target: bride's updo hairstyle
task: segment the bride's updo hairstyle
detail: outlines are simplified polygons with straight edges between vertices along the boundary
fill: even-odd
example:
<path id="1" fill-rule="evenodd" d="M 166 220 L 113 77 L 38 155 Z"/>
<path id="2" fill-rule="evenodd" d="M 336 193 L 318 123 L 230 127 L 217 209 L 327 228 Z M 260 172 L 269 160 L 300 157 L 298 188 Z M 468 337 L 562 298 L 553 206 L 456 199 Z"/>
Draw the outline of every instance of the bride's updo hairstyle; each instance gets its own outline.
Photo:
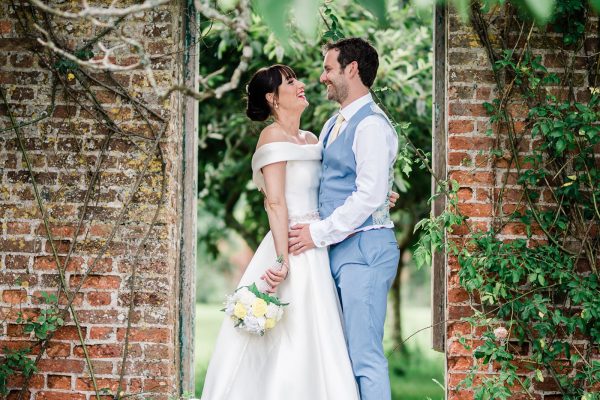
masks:
<path id="1" fill-rule="evenodd" d="M 252 121 L 264 121 L 272 114 L 272 108 L 266 98 L 266 93 L 274 93 L 276 99 L 278 94 L 278 88 L 284 80 L 282 79 L 296 78 L 294 71 L 288 66 L 280 64 L 276 64 L 269 67 L 259 69 L 251 78 L 247 86 L 247 96 L 248 94 L 246 114 Z"/>

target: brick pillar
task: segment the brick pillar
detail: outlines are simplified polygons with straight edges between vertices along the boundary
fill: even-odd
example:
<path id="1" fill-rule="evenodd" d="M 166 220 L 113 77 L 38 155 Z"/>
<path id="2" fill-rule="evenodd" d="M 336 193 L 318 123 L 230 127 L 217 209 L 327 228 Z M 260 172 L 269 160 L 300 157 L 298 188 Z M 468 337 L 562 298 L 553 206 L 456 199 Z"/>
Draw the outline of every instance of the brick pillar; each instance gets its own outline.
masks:
<path id="1" fill-rule="evenodd" d="M 477 35 L 470 25 L 463 23 L 454 11 L 450 11 L 446 27 L 447 31 L 446 114 L 447 119 L 446 140 L 447 150 L 446 164 L 449 178 L 455 180 L 460 184 L 459 197 L 459 207 L 476 229 L 486 230 L 490 229 L 493 203 L 492 199 L 493 191 L 501 187 L 506 174 L 510 174 L 504 201 L 504 213 L 510 213 L 516 208 L 519 198 L 519 188 L 515 180 L 516 172 L 507 170 L 507 163 L 498 162 L 493 166 L 488 153 L 494 146 L 494 137 L 487 136 L 485 131 L 491 127 L 483 103 L 492 101 L 495 95 L 495 81 L 485 49 L 481 46 Z M 459 286 L 458 273 L 460 266 L 456 258 L 450 256 L 446 265 L 447 287 L 446 315 L 448 319 L 446 332 L 447 356 L 447 377 L 448 399 L 456 400 L 473 399 L 473 392 L 467 388 L 457 389 L 458 384 L 474 364 L 473 349 L 483 342 L 477 340 L 477 332 L 472 332 L 470 325 L 459 319 L 472 315 L 467 292 Z M 533 32 L 533 53 L 541 55 L 543 64 L 552 72 L 560 73 L 562 69 L 560 58 L 561 36 L 549 33 L 550 39 L 542 39 L 542 35 Z M 578 99 L 582 102 L 589 94 L 586 70 L 582 63 L 577 63 L 574 72 L 580 85 L 574 89 Z M 534 399 L 557 399 L 561 397 L 547 379 L 545 384 L 535 384 Z M 510 223 L 500 234 L 501 239 L 526 238 L 524 226 Z M 522 106 L 512 110 L 516 120 L 516 129 L 522 131 L 528 110 Z M 591 16 L 588 27 L 588 39 L 597 42 L 598 16 Z M 471 343 L 471 350 L 466 350 L 458 341 L 458 336 L 473 335 L 475 339 Z M 531 138 L 522 141 L 520 152 L 522 156 L 531 151 Z M 466 233 L 466 229 L 458 228 L 453 238 L 461 241 Z M 501 31 L 503 26 L 495 26 L 489 32 Z M 527 342 L 523 348 L 524 355 L 528 354 Z M 590 345 L 582 337 L 579 343 Z M 533 233 L 543 238 L 543 231 Z M 493 372 L 481 370 L 481 374 Z"/>
<path id="2" fill-rule="evenodd" d="M 102 86 L 119 87 L 100 72 L 89 72 L 97 82 L 85 79 L 104 110 L 120 130 L 116 133 L 99 113 L 91 110 L 91 100 L 85 97 L 82 84 L 66 72 L 58 78 L 81 94 L 81 104 L 58 85 L 55 108 L 50 116 L 20 129 L 48 219 L 50 229 L 62 263 L 72 243 L 84 206 L 87 188 L 99 162 L 100 170 L 65 276 L 70 290 L 80 284 L 84 273 L 94 266 L 73 302 L 100 389 L 117 390 L 129 306 L 132 266 L 139 251 L 131 330 L 123 390 L 127 394 L 142 392 L 160 393 L 152 398 L 165 399 L 178 391 L 177 301 L 180 231 L 182 128 L 182 99 L 177 93 L 162 101 L 156 94 L 141 70 L 114 73 L 115 79 L 123 89 L 148 106 L 155 115 L 139 110 L 135 103 Z M 32 181 L 14 131 L 9 129 L 9 109 L 0 103 L 0 326 L 0 348 L 18 349 L 30 346 L 35 341 L 16 320 L 19 310 L 31 317 L 39 314 L 41 292 L 56 293 L 59 281 L 51 246 L 34 193 Z M 10 110 L 21 124 L 36 119 L 46 110 L 51 100 L 52 77 L 37 54 L 44 51 L 36 43 L 25 40 L 15 12 L 7 0 L 0 3 L 0 86 L 7 96 Z M 30 384 L 30 397 L 36 399 L 94 399 L 89 371 L 73 319 L 68 317 L 51 341 Z M 182 25 L 183 1 L 172 1 L 166 6 L 129 17 L 126 23 L 128 33 L 143 43 L 151 54 L 172 54 L 151 62 L 157 84 L 163 89 L 182 81 Z M 78 25 L 62 20 L 56 27 L 57 36 L 74 49 L 102 29 L 88 23 Z M 138 249 L 152 222 L 160 200 L 163 181 L 163 163 L 166 189 L 164 203 L 144 248 Z M 23 378 L 16 376 L 9 383 L 15 397 Z M 79 2 L 58 2 L 64 7 L 76 7 Z M 155 150 L 155 138 L 164 128 L 164 134 Z M 141 184 L 134 194 L 134 183 L 142 175 Z M 121 219 L 120 214 L 131 197 L 131 202 Z M 116 62 L 126 65 L 130 60 L 117 58 Z M 39 354 L 39 348 L 34 348 L 32 354 Z M 151 129 L 142 114 L 149 118 Z M 63 294 L 60 303 L 67 303 Z"/>

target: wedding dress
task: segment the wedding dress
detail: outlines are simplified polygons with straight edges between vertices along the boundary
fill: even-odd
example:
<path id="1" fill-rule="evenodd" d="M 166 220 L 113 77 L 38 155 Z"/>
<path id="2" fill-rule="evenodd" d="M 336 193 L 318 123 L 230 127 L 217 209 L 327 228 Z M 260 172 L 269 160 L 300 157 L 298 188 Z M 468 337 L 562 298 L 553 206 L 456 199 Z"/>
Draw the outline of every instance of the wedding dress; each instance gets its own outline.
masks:
<path id="1" fill-rule="evenodd" d="M 289 277 L 278 287 L 277 295 L 284 302 L 289 303 L 280 322 L 262 337 L 252 335 L 234 328 L 232 321 L 226 318 L 223 322 L 209 366 L 201 400 L 359 400 L 358 394 L 343 334 L 341 311 L 334 283 L 330 272 L 328 255 L 326 248 L 314 248 L 297 256 L 289 255 Z M 317 201 L 321 163 L 322 143 L 303 145 L 285 142 L 276 142 L 261 146 L 252 157 L 253 182 L 263 191 L 265 186 L 261 168 L 274 162 L 287 161 L 285 193 L 290 225 L 318 220 Z M 271 232 L 269 232 L 258 247 L 238 286 L 245 286 L 257 281 L 267 268 L 272 266 L 277 257 Z"/>

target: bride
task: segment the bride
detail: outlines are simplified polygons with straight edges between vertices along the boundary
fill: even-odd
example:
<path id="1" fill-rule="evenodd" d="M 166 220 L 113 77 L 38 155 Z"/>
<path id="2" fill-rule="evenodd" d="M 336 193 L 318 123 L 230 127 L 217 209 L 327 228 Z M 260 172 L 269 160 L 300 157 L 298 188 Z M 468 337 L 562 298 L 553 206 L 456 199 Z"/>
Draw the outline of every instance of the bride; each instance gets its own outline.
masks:
<path id="1" fill-rule="evenodd" d="M 296 256 L 288 254 L 288 227 L 295 224 L 318 220 L 317 199 L 321 162 L 322 145 L 314 134 L 299 129 L 301 114 L 308 105 L 304 92 L 304 84 L 297 80 L 292 68 L 282 65 L 274 65 L 256 72 L 247 86 L 248 96 L 247 115 L 251 120 L 264 121 L 270 116 L 275 120 L 261 132 L 252 161 L 253 181 L 265 195 L 265 205 L 271 230 L 263 239 L 240 281 L 239 286 L 246 286 L 263 278 L 283 302 L 289 303 L 281 320 L 275 328 L 261 338 L 236 329 L 231 321 L 226 319 L 221 328 L 206 377 L 202 400 L 358 400 L 359 398 L 343 334 L 340 305 L 330 271 L 328 254 L 326 248 L 316 248 Z M 284 259 L 278 269 L 274 266 L 279 255 Z"/>

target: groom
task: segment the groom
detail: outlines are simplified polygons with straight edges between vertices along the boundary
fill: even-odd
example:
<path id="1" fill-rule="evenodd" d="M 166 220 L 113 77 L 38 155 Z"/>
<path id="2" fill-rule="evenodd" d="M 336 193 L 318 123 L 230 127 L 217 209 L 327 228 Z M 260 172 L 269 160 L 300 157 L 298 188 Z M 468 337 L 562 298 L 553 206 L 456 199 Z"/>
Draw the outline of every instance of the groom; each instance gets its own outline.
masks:
<path id="1" fill-rule="evenodd" d="M 388 196 L 391 191 L 393 168 L 398 146 L 397 136 L 388 118 L 374 102 L 369 91 L 375 78 L 379 64 L 377 51 L 367 42 L 359 38 L 348 38 L 326 45 L 324 49 L 324 70 L 319 80 L 327 86 L 327 99 L 337 101 L 342 108 L 325 125 L 319 137 L 324 147 L 319 196 L 319 210 L 322 221 L 293 226 L 290 233 L 289 251 L 296 255 L 312 248 L 329 246 L 330 264 L 342 306 L 345 332 L 350 356 L 362 400 L 389 400 L 391 396 L 387 363 L 382 344 L 387 295 L 396 274 L 400 254 L 389 215 Z"/>

